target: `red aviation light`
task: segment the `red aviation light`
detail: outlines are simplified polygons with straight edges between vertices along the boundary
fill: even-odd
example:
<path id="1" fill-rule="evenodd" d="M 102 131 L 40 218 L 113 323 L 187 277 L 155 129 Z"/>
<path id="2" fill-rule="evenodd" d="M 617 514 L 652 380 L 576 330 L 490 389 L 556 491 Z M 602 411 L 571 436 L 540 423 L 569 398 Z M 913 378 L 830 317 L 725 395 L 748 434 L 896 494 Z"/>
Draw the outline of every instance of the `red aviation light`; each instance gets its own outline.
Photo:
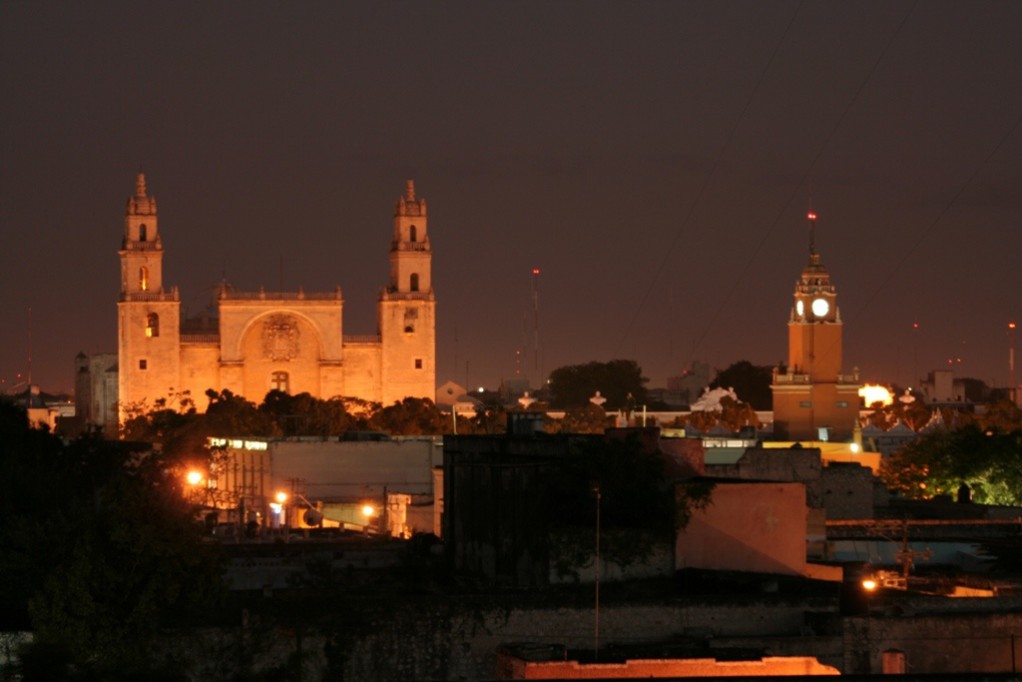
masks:
<path id="1" fill-rule="evenodd" d="M 538 268 L 533 268 L 531 272 L 532 272 L 533 275 L 539 275 L 540 273 L 540 269 Z"/>
<path id="2" fill-rule="evenodd" d="M 813 221 L 815 221 L 817 217 L 816 213 L 812 211 L 808 211 L 807 216 L 808 220 Z"/>

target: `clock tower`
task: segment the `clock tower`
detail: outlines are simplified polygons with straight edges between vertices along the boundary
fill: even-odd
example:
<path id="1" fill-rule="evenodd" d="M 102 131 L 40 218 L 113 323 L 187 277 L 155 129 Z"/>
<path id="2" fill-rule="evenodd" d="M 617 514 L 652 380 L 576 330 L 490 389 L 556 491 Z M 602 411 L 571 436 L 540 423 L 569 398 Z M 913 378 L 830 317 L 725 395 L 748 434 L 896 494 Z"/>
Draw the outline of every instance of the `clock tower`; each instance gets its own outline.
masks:
<path id="1" fill-rule="evenodd" d="M 807 440 L 844 440 L 850 437 L 858 414 L 858 372 L 848 375 L 842 374 L 842 341 L 843 327 L 837 302 L 837 292 L 816 250 L 815 233 L 816 214 L 809 211 L 809 261 L 795 285 L 794 300 L 788 323 L 788 364 L 786 372 L 774 371 L 772 385 L 775 435 L 782 439 Z"/>

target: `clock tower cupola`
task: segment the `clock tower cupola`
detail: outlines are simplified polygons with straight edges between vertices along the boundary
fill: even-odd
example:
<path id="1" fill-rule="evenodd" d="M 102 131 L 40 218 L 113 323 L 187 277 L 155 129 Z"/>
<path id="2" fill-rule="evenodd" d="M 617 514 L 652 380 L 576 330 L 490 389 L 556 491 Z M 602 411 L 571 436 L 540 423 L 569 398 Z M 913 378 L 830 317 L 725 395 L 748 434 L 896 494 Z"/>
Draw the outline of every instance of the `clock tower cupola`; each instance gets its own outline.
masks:
<path id="1" fill-rule="evenodd" d="M 792 371 L 809 374 L 815 380 L 834 381 L 841 369 L 842 343 L 842 324 L 837 303 L 837 292 L 816 248 L 815 238 L 816 214 L 810 210 L 807 216 L 810 231 L 809 246 L 809 260 L 795 286 L 793 306 L 789 321 L 789 350 L 788 365 Z"/>
<path id="2" fill-rule="evenodd" d="M 788 324 L 788 365 L 785 373 L 775 370 L 772 385 L 774 404 L 775 433 L 782 438 L 817 440 L 821 434 L 840 438 L 852 432 L 858 408 L 858 374 L 842 375 L 843 325 L 837 303 L 837 292 L 816 248 L 816 213 L 811 211 L 807 215 L 809 226 L 809 260 L 796 284 Z"/>

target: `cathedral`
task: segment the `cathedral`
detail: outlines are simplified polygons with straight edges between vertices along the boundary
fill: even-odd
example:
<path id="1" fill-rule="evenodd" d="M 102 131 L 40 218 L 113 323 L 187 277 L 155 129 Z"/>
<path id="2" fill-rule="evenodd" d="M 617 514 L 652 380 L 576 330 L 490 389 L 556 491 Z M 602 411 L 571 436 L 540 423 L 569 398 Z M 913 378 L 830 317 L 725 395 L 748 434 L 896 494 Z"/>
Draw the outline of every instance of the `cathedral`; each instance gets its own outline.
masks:
<path id="1" fill-rule="evenodd" d="M 435 297 L 431 281 L 431 256 L 426 201 L 416 197 L 414 184 L 410 179 L 395 209 L 390 256 L 390 280 L 377 302 L 378 326 L 376 335 L 345 335 L 341 289 L 325 292 L 238 292 L 222 284 L 216 301 L 217 319 L 183 319 L 178 288 L 164 286 L 162 233 L 159 226 L 156 199 L 147 192 L 145 175 L 138 173 L 134 194 L 128 199 L 120 254 L 121 288 L 118 304 L 117 394 L 120 420 L 133 408 L 151 409 L 155 402 L 187 391 L 201 411 L 206 390 L 227 390 L 258 403 L 273 388 L 293 394 L 306 392 L 319 398 L 350 397 L 389 404 L 407 397 L 434 398 L 435 389 Z"/>
<path id="2" fill-rule="evenodd" d="M 793 303 L 788 320 L 788 364 L 785 372 L 774 371 L 772 385 L 775 437 L 784 440 L 849 440 L 857 421 L 859 380 L 857 367 L 851 374 L 842 374 L 842 348 L 843 326 L 837 304 L 837 292 L 816 250 L 815 237 L 816 213 L 808 212 L 810 233 L 809 260 L 795 286 Z"/>

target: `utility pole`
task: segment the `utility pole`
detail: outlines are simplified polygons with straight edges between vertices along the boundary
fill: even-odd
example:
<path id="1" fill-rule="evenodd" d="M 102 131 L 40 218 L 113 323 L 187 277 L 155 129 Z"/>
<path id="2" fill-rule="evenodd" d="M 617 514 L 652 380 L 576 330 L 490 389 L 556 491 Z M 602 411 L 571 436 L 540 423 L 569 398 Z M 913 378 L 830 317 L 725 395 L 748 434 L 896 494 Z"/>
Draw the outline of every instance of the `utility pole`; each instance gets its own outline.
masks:
<path id="1" fill-rule="evenodd" d="M 1012 321 L 1008 323 L 1009 345 L 1009 395 L 1011 400 L 1014 405 L 1018 406 L 1017 386 L 1017 382 L 1015 370 L 1015 335 L 1016 323 Z"/>
<path id="2" fill-rule="evenodd" d="M 599 597 L 600 573 L 600 525 L 601 503 L 601 490 L 598 481 L 594 487 L 596 503 L 596 513 L 595 558 L 594 562 L 595 574 L 594 645 L 594 656 L 595 660 L 599 660 Z"/>

